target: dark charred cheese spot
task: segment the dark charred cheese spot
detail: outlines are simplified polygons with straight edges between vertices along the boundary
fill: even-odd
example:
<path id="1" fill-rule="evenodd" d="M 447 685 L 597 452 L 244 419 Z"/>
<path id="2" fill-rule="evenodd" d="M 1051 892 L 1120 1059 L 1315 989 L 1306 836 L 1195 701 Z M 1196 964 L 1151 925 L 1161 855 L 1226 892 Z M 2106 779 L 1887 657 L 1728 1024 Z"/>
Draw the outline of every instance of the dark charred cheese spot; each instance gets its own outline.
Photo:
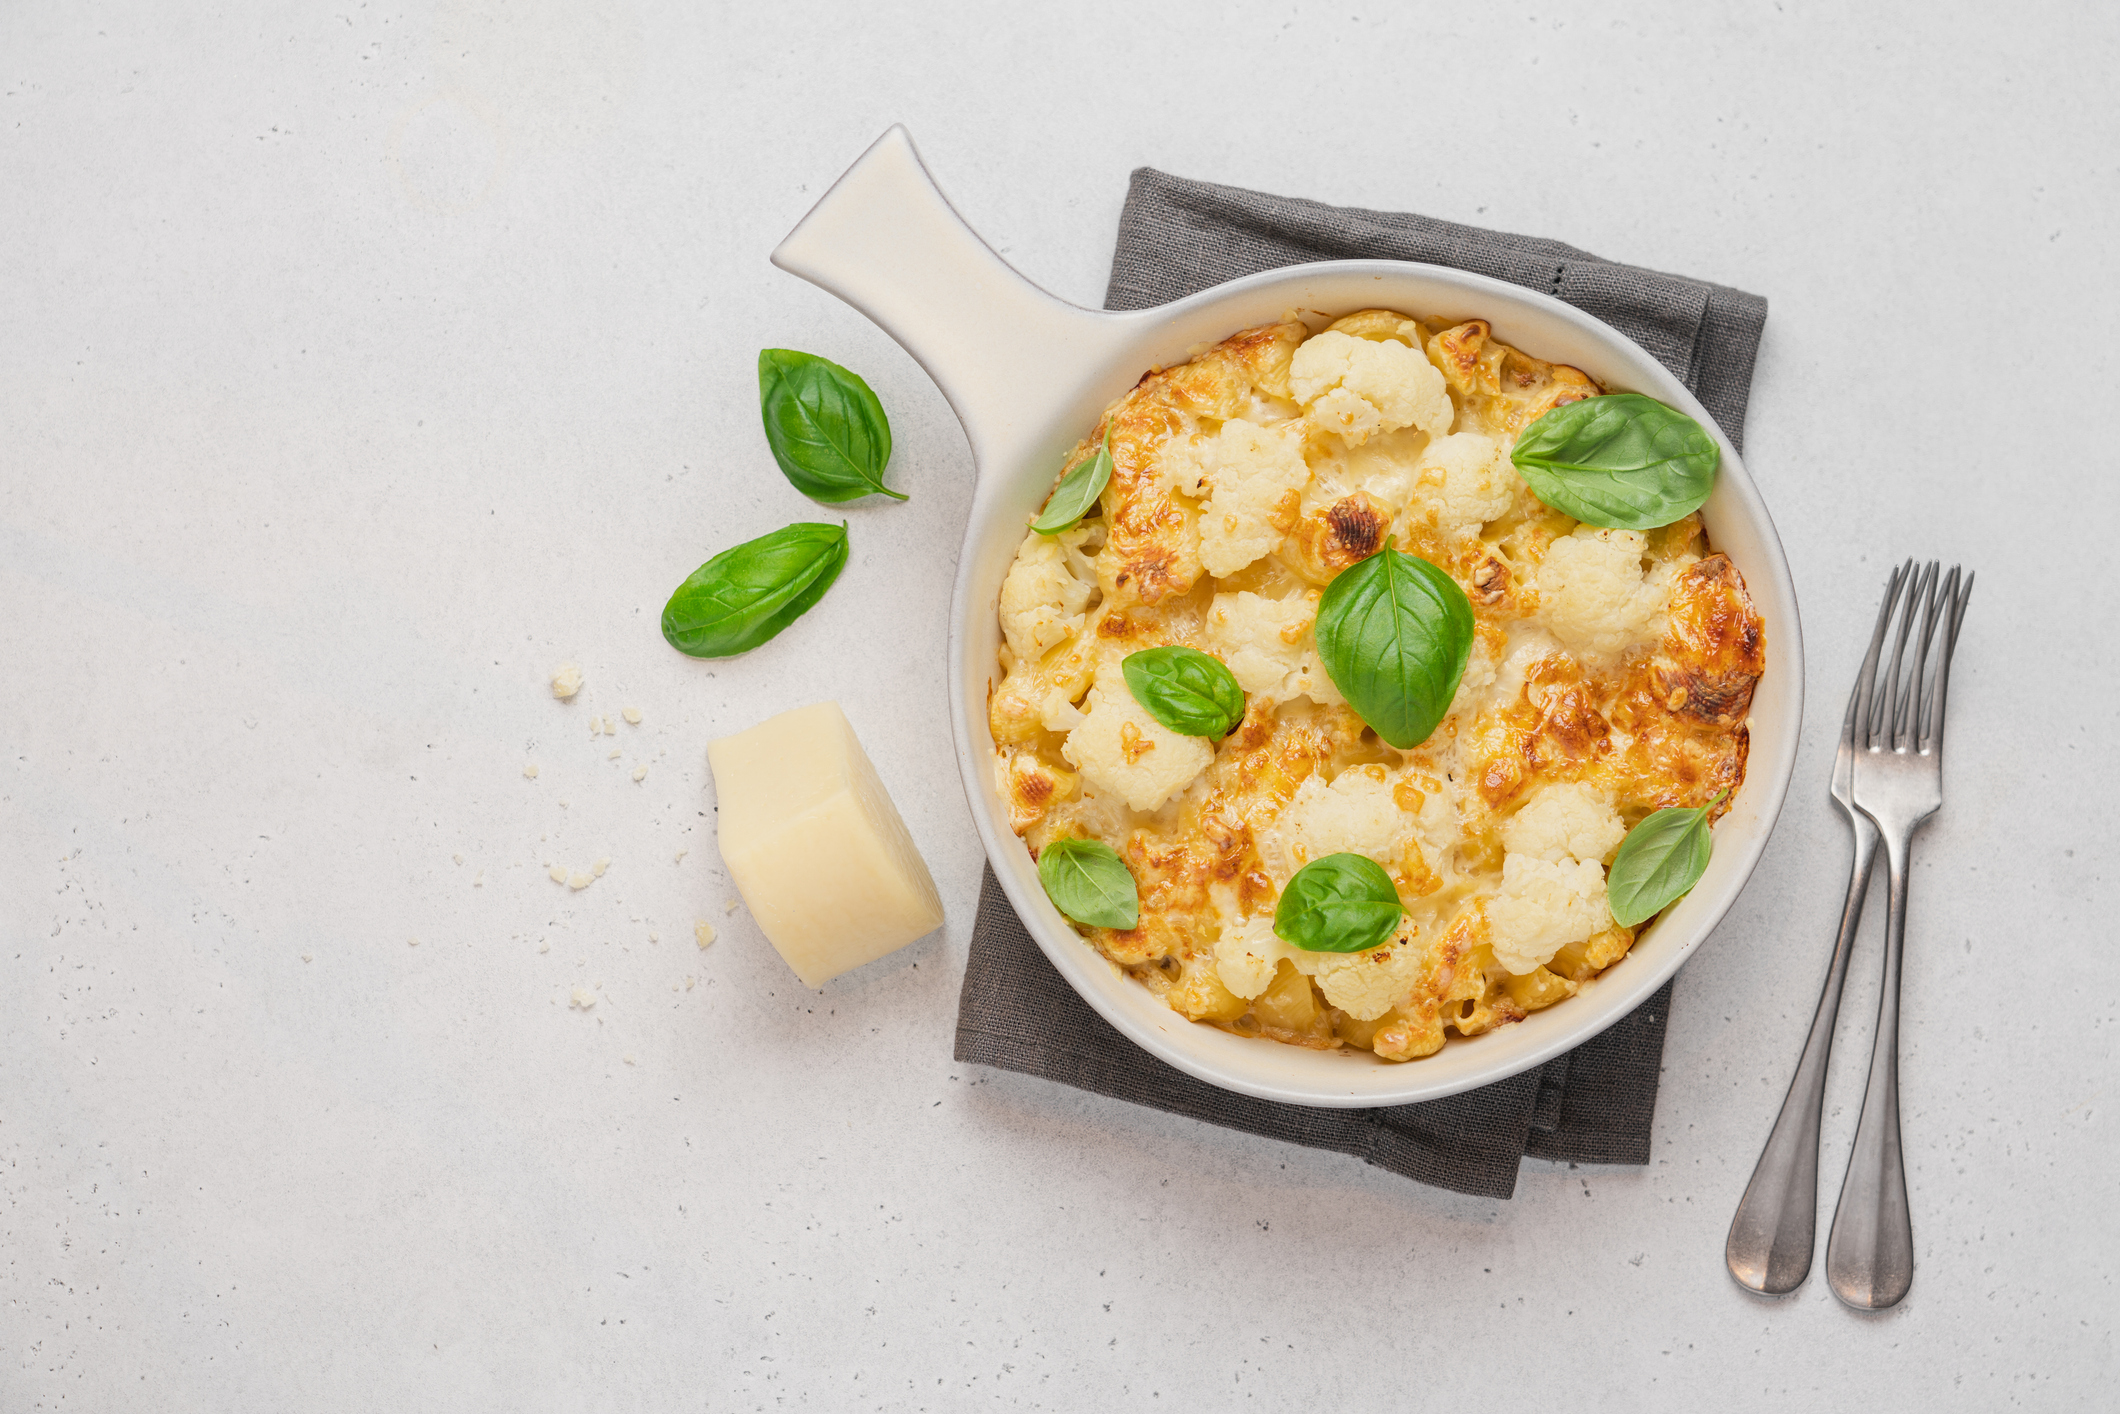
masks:
<path id="1" fill-rule="evenodd" d="M 1492 555 L 1487 555 L 1475 568 L 1471 577 L 1471 597 L 1484 604 L 1497 604 L 1507 597 L 1510 586 L 1510 574 L 1508 566 Z"/>
<path id="2" fill-rule="evenodd" d="M 1337 501 L 1327 512 L 1336 549 L 1352 563 L 1373 555 L 1380 546 L 1388 521 L 1381 509 L 1363 495 Z"/>
<path id="3" fill-rule="evenodd" d="M 1172 592 L 1181 593 L 1190 588 L 1191 576 L 1181 574 L 1179 557 L 1172 551 L 1158 547 L 1145 550 L 1126 562 L 1126 567 L 1115 576 L 1115 583 L 1123 587 L 1131 580 L 1135 587 L 1135 594 L 1143 603 L 1154 604 Z"/>

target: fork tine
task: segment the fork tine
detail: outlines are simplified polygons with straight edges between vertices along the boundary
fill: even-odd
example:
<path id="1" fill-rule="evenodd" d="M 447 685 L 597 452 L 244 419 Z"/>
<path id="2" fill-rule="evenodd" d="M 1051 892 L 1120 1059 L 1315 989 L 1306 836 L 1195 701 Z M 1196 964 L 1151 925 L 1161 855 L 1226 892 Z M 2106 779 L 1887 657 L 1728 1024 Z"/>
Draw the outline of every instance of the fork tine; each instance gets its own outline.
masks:
<path id="1" fill-rule="evenodd" d="M 1853 739 L 1858 746 L 1867 747 L 1874 717 L 1873 690 L 1883 640 L 1896 603 L 1913 565 L 1912 560 L 1892 570 L 1852 698 Z"/>
<path id="2" fill-rule="evenodd" d="M 1950 607 L 1938 668 L 1933 705 L 1921 750 L 1932 752 L 1939 749 L 1944 728 L 1950 668 L 1966 605 L 1969 600 L 1975 576 L 1969 571 L 1957 586 Z"/>
<path id="3" fill-rule="evenodd" d="M 1933 667 L 1929 655 L 1938 624 L 1947 617 L 1949 606 L 1955 594 L 1958 571 L 1955 565 L 1946 578 L 1935 573 L 1941 566 L 1932 561 L 1927 594 L 1923 602 L 1920 633 L 1917 639 L 1902 711 L 1896 716 L 1895 749 L 1914 749 L 1925 736 L 1926 710 L 1933 700 Z"/>
<path id="4" fill-rule="evenodd" d="M 1962 572 L 1961 567 L 1954 565 L 1942 577 L 1933 603 L 1933 614 L 1924 623 L 1921 651 L 1924 665 L 1910 740 L 1915 748 L 1925 750 L 1933 734 L 1932 727 L 1937 689 L 1944 671 L 1943 649 L 1948 639 Z M 1932 646 L 1936 656 L 1930 658 Z"/>
<path id="5" fill-rule="evenodd" d="M 1887 661 L 1888 673 L 1876 699 L 1875 709 L 1880 719 L 1873 722 L 1869 746 L 1875 748 L 1881 741 L 1888 748 L 1896 738 L 1901 704 L 1900 680 L 1905 648 L 1919 601 L 1927 594 L 1932 563 L 1917 570 L 1911 559 L 1908 564 L 1909 582 L 1897 613 L 1898 627 Z"/>

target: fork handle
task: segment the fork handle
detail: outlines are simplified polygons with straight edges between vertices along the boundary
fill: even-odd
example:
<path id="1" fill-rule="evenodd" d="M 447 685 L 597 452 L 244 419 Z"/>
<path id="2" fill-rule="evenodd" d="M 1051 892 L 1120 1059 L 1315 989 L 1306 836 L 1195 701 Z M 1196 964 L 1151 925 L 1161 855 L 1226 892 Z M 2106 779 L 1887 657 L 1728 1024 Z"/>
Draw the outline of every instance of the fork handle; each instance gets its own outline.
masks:
<path id="1" fill-rule="evenodd" d="M 1913 1241 L 1900 1134 L 1897 1053 L 1904 930 L 1907 906 L 1911 832 L 1896 831 L 1885 841 L 1890 880 L 1889 906 L 1883 978 L 1872 1060 L 1854 1145 L 1827 1246 L 1826 1275 L 1836 1297 L 1853 1308 L 1879 1310 L 1893 1306 L 1907 1294 L 1913 1275 Z"/>
<path id="2" fill-rule="evenodd" d="M 1846 901 L 1826 981 L 1806 1042 L 1779 1115 L 1735 1215 L 1726 1244 L 1726 1263 L 1738 1284 L 1761 1294 L 1780 1295 L 1796 1289 L 1808 1276 L 1815 1244 L 1818 1156 L 1824 1090 L 1838 1009 L 1879 840 L 1876 825 L 1860 811 L 1853 811 L 1854 851 Z"/>

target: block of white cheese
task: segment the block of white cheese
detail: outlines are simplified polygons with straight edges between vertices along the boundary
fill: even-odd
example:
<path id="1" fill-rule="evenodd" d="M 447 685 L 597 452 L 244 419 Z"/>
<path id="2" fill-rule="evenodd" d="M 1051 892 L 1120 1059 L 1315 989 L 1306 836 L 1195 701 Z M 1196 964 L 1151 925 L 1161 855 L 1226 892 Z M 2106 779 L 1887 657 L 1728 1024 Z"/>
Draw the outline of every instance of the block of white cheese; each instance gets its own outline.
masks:
<path id="1" fill-rule="evenodd" d="M 836 701 L 786 711 L 746 731 L 712 742 L 707 750 L 718 798 L 718 840 L 729 873 L 763 932 L 805 985 L 815 987 L 921 937 L 942 924 L 943 910 L 934 882 L 887 792 Z"/>

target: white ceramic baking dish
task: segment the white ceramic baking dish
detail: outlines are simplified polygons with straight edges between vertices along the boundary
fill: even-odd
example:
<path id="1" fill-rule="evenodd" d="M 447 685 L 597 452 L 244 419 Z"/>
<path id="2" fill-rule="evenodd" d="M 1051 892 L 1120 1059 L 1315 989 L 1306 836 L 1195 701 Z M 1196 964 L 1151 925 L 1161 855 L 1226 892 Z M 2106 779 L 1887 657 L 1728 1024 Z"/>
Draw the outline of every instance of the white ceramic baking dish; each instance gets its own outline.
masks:
<path id="1" fill-rule="evenodd" d="M 1002 887 L 1051 962 L 1100 1015 L 1153 1055 L 1214 1085 L 1262 1098 L 1322 1107 L 1367 1107 L 1435 1099 L 1508 1077 L 1576 1046 L 1639 1007 L 1702 944 L 1731 905 L 1760 857 L 1790 781 L 1801 719 L 1802 643 L 1790 572 L 1766 509 L 1735 450 L 1691 394 L 1642 348 L 1594 318 L 1537 292 L 1449 268 L 1381 260 L 1322 262 L 1262 272 L 1156 309 L 1122 313 L 1086 310 L 1052 298 L 1016 274 L 962 222 L 927 174 L 904 128 L 893 127 L 841 177 L 772 254 L 774 263 L 847 301 L 898 340 L 936 381 L 971 441 L 978 479 L 952 605 L 947 647 L 953 738 L 973 816 Z M 1640 938 L 1629 956 L 1575 997 L 1517 1023 L 1406 1064 L 1387 1064 L 1365 1053 L 1324 1053 L 1237 1036 L 1187 1021 L 1118 970 L 1075 933 L 1044 895 L 1027 849 L 1011 829 L 995 783 L 985 703 L 997 667 L 999 590 L 1031 516 L 1050 490 L 1065 455 L 1109 403 L 1152 367 L 1183 361 L 1189 349 L 1298 309 L 1333 315 L 1380 306 L 1435 319 L 1487 318 L 1499 338 L 1536 356 L 1580 367 L 1609 389 L 1638 391 L 1682 409 L 1718 435 L 1723 454 L 1716 490 L 1702 512 L 1712 542 L 1739 566 L 1766 626 L 1767 669 L 1753 700 L 1747 780 L 1716 829 L 1713 863 L 1692 892 Z"/>

